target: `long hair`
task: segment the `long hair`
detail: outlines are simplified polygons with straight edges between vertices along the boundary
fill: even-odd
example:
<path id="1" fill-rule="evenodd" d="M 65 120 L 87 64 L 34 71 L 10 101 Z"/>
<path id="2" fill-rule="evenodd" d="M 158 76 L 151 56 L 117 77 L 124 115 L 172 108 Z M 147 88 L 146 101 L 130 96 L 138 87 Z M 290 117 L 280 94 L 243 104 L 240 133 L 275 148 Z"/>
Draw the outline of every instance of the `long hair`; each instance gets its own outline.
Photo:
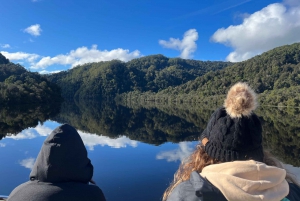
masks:
<path id="1" fill-rule="evenodd" d="M 176 186 L 180 183 L 189 179 L 190 177 L 191 172 L 196 171 L 199 173 L 202 172 L 202 169 L 207 166 L 213 164 L 219 163 L 218 161 L 212 158 L 205 152 L 204 147 L 203 145 L 199 144 L 198 144 L 195 151 L 187 158 L 182 162 L 177 171 L 174 175 L 174 180 L 166 190 L 164 193 L 163 197 L 163 201 L 167 200 L 167 199 L 169 195 Z"/>
<path id="2" fill-rule="evenodd" d="M 212 158 L 205 152 L 204 147 L 200 142 L 196 147 L 196 150 L 187 158 L 180 164 L 179 168 L 174 175 L 174 180 L 166 190 L 163 195 L 163 201 L 166 201 L 168 197 L 174 188 L 179 184 L 184 181 L 190 180 L 190 176 L 191 172 L 196 171 L 199 173 L 201 173 L 204 167 L 214 164 L 220 163 L 222 163 L 217 160 Z M 273 166 L 280 168 L 285 169 L 281 161 L 280 161 L 276 158 L 268 151 L 264 150 L 264 161 L 263 161 L 266 165 Z M 286 175 L 286 180 L 299 186 L 300 188 L 300 183 L 296 180 L 295 175 L 291 174 L 288 170 L 286 170 L 287 174 Z"/>

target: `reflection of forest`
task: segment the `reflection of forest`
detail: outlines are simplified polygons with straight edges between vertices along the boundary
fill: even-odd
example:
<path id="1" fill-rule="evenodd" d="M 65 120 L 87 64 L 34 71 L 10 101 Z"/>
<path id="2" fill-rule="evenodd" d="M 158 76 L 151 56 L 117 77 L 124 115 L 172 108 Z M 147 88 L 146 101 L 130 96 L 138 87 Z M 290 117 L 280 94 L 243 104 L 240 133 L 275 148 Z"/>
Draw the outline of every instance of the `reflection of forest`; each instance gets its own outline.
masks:
<path id="1" fill-rule="evenodd" d="M 296 166 L 300 166 L 300 162 L 299 158 L 300 154 L 300 113 L 299 109 L 291 108 L 279 108 L 266 107 L 262 108 L 257 108 L 256 114 L 259 116 L 263 126 L 264 136 L 263 134 L 264 142 L 264 147 L 269 150 L 283 161 L 286 163 L 292 164 Z M 148 104 L 140 105 L 127 105 L 127 107 L 138 109 L 139 108 L 143 108 L 152 109 L 156 108 L 160 111 L 166 113 L 164 114 L 175 116 L 185 120 L 190 123 L 197 126 L 200 131 L 204 129 L 210 116 L 217 107 L 212 107 L 205 109 L 205 106 L 199 105 L 180 104 L 176 105 L 160 104 L 156 104 L 153 102 Z"/>
<path id="2" fill-rule="evenodd" d="M 50 118 L 51 119 L 61 123 L 68 123 L 80 130 L 106 136 L 113 138 L 117 138 L 124 135 L 131 139 L 152 144 L 158 145 L 168 141 L 173 142 L 178 142 L 186 140 L 197 140 L 198 136 L 206 126 L 207 121 L 212 113 L 216 108 L 212 107 L 205 109 L 205 107 L 198 105 L 178 104 L 180 105 L 153 105 L 149 104 L 139 105 L 129 105 L 123 106 L 105 102 L 64 102 L 61 106 L 59 115 L 59 106 L 51 105 L 26 105 L 3 108 L 0 111 L 0 140 L 7 134 L 16 134 L 29 127 L 34 127 Z M 259 108 L 256 112 L 260 118 L 263 126 L 264 134 L 264 146 L 270 150 L 274 154 L 285 162 L 296 166 L 300 166 L 299 155 L 300 157 L 300 117 L 300 113 L 298 109 L 282 108 L 266 108 Z"/>
<path id="3" fill-rule="evenodd" d="M 30 127 L 36 127 L 40 121 L 40 123 L 46 122 L 45 121 L 50 118 L 53 117 L 59 113 L 60 103 L 56 104 L 29 104 L 17 105 L 2 107 L 0 110 L 0 140 L 8 134 L 18 134 L 23 130 Z"/>
<path id="4" fill-rule="evenodd" d="M 82 102 L 78 103 L 65 102 L 62 105 L 60 114 L 52 119 L 61 123 L 68 123 L 83 131 L 100 135 L 104 135 L 112 138 L 116 138 L 124 135 L 133 140 L 136 140 L 152 144 L 158 145 L 168 141 L 175 142 L 179 142 L 185 140 L 196 140 L 199 132 L 201 131 L 198 127 L 182 118 L 163 112 L 155 108 L 149 110 L 144 108 L 132 109 L 119 105 L 117 106 L 113 104 L 105 102 L 104 103 L 94 102 Z"/>

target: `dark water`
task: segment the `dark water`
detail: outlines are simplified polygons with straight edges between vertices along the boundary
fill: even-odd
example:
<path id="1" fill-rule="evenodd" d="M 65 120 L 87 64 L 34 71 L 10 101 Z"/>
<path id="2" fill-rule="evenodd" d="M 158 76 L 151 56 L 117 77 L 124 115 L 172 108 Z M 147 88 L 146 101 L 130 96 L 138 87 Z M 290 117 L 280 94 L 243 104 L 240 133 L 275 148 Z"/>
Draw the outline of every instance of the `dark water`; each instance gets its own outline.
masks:
<path id="1" fill-rule="evenodd" d="M 199 106 L 190 107 L 183 105 L 174 106 L 162 105 L 125 106 L 108 103 L 79 102 L 75 103 L 66 102 L 59 106 L 47 107 L 43 105 L 30 105 L 0 109 L 0 164 L 0 194 L 9 194 L 14 187 L 28 180 L 29 173 L 42 144 L 47 135 L 56 127 L 66 122 L 77 128 L 86 146 L 89 156 L 94 166 L 94 179 L 103 191 L 108 201 L 141 200 L 148 201 L 161 200 L 161 196 L 171 180 L 180 162 L 193 151 L 199 135 L 205 127 L 208 119 L 215 108 L 204 109 Z M 260 117 L 264 131 L 264 146 L 283 161 L 292 172 L 300 178 L 300 163 L 299 159 L 300 151 L 300 112 L 294 109 L 261 108 L 256 112 Z"/>

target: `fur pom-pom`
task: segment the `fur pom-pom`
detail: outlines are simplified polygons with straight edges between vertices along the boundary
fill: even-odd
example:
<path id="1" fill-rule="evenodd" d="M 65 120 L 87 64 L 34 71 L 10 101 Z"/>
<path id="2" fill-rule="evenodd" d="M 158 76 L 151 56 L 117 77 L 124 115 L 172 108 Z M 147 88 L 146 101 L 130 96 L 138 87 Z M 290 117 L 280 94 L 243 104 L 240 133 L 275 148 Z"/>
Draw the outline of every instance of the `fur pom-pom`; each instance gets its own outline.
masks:
<path id="1" fill-rule="evenodd" d="M 243 116 L 250 116 L 253 110 L 255 110 L 257 106 L 256 95 L 254 91 L 245 83 L 239 82 L 232 86 L 228 92 L 227 97 L 224 103 L 224 106 L 226 110 L 227 114 L 231 116 L 231 118 L 240 118 Z"/>

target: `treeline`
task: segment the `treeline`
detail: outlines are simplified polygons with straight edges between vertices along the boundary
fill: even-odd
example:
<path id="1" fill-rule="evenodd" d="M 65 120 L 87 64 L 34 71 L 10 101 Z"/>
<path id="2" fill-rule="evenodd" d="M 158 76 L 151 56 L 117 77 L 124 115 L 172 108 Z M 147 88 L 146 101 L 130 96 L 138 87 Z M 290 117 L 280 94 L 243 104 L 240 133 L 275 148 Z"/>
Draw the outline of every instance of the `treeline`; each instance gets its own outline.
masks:
<path id="1" fill-rule="evenodd" d="M 18 64 L 12 63 L 7 59 L 0 53 L 0 104 L 5 105 L 31 103 L 47 103 L 54 102 L 62 100 L 60 93 L 61 93 L 60 88 L 55 84 L 48 81 L 48 80 L 37 73 L 28 72 L 25 68 Z"/>
<path id="2" fill-rule="evenodd" d="M 170 86 L 177 86 L 194 79 L 211 71 L 219 70 L 231 65 L 233 64 L 229 62 L 219 62 L 188 60 L 177 58 L 170 59 L 161 55 L 154 55 L 132 60 L 127 63 L 116 60 L 105 62 L 90 63 L 78 66 L 70 70 L 46 76 L 50 81 L 58 84 L 61 88 L 63 97 L 70 100 L 76 99 L 95 100 L 114 99 L 117 94 L 133 91 L 144 92 L 148 91 L 155 92 L 165 89 Z"/>
<path id="3" fill-rule="evenodd" d="M 300 43 L 294 43 L 296 44 L 279 47 L 252 58 L 246 61 L 240 62 L 223 69 L 209 72 L 202 76 L 176 87 L 170 87 L 157 93 L 143 92 L 145 93 L 135 92 L 124 93 L 118 96 L 118 100 L 136 100 L 139 96 L 144 101 L 173 102 L 189 102 L 202 103 L 211 96 L 217 96 L 226 94 L 227 90 L 235 83 L 240 81 L 249 83 L 254 90 L 260 95 L 260 103 L 263 105 L 296 106 L 300 107 L 300 98 L 299 94 L 300 86 Z"/>

